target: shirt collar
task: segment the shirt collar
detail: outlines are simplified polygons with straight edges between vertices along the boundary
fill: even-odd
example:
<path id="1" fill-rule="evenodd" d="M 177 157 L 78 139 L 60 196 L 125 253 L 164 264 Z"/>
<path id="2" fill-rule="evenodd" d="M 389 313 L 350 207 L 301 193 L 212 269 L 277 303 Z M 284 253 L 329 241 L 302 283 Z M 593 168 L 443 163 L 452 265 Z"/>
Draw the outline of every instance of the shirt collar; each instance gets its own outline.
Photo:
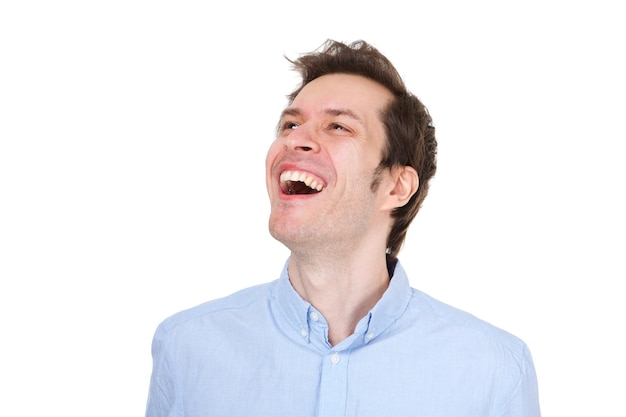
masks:
<path id="1" fill-rule="evenodd" d="M 303 343 L 312 344 L 329 349 L 328 343 L 320 339 L 318 329 L 326 325 L 325 321 L 319 312 L 296 292 L 289 281 L 288 270 L 289 258 L 285 264 L 276 285 L 272 301 L 272 308 L 278 324 L 291 338 Z M 407 275 L 398 261 L 393 276 L 386 291 L 381 298 L 365 317 L 360 320 L 356 327 L 354 334 L 334 347 L 335 350 L 341 350 L 349 347 L 354 348 L 360 345 L 369 343 L 377 338 L 393 323 L 402 315 L 409 303 L 412 294 Z M 319 320 L 312 324 L 312 316 Z"/>

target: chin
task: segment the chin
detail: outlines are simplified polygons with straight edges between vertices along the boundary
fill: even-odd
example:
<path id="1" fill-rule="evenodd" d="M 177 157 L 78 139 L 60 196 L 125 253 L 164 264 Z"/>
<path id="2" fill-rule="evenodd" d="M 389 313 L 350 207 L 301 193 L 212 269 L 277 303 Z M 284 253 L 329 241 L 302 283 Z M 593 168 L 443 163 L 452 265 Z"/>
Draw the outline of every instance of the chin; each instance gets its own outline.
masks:
<path id="1" fill-rule="evenodd" d="M 310 233 L 304 230 L 300 227 L 294 227 L 293 225 L 286 222 L 281 219 L 274 220 L 270 218 L 269 229 L 271 236 L 275 239 L 280 242 L 288 248 L 292 249 L 310 238 Z"/>

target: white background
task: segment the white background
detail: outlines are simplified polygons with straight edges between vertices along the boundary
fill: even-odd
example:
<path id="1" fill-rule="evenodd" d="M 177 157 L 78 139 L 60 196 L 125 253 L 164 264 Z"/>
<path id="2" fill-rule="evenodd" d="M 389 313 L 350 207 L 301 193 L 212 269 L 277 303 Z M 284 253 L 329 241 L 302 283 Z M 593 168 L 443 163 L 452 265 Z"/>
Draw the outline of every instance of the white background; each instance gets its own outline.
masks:
<path id="1" fill-rule="evenodd" d="M 340 1 L 297 2 L 121 1 L 24 1 L 4 1 L 0 7 L 0 386 L 2 416 L 143 416 L 151 367 L 150 342 L 157 323 L 174 312 L 278 276 L 288 252 L 267 233 L 268 208 L 264 180 L 264 159 L 277 119 L 296 80 L 284 57 L 315 49 L 327 38 L 350 41 L 361 38 L 374 44 L 394 62 L 411 90 L 427 104 L 439 132 L 439 170 L 429 195 L 410 232 L 401 259 L 415 287 L 510 331 L 529 343 L 537 369 L 544 416 L 626 416 L 625 305 L 623 297 L 625 238 L 624 168 L 625 118 L 624 14 L 613 1 L 470 2 Z"/>

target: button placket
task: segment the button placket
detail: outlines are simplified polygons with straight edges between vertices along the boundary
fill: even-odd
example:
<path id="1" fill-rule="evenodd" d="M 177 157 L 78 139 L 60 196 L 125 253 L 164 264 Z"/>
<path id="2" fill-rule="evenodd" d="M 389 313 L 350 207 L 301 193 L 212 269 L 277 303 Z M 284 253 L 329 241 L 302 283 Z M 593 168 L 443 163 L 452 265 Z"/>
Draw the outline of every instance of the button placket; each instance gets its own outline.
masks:
<path id="1" fill-rule="evenodd" d="M 348 387 L 348 374 L 349 350 L 338 351 L 330 350 L 325 356 L 323 363 L 320 383 L 319 410 L 318 416 L 335 416 L 344 415 L 346 406 Z"/>

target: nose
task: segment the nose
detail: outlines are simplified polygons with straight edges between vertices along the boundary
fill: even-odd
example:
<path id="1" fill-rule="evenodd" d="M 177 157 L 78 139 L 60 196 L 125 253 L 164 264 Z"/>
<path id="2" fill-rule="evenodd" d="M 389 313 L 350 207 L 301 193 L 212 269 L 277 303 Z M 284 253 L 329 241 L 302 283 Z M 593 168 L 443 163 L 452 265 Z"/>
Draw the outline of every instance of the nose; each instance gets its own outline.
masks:
<path id="1" fill-rule="evenodd" d="M 285 139 L 286 147 L 290 150 L 302 152 L 319 152 L 319 145 L 314 130 L 308 124 L 303 124 L 289 132 Z"/>

